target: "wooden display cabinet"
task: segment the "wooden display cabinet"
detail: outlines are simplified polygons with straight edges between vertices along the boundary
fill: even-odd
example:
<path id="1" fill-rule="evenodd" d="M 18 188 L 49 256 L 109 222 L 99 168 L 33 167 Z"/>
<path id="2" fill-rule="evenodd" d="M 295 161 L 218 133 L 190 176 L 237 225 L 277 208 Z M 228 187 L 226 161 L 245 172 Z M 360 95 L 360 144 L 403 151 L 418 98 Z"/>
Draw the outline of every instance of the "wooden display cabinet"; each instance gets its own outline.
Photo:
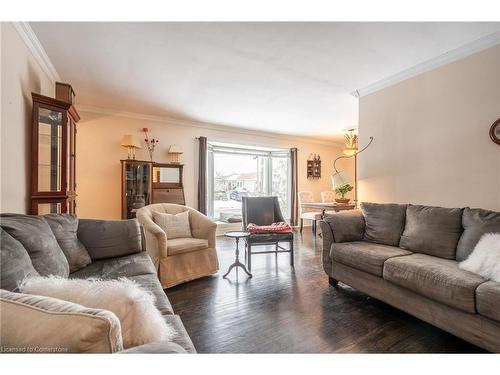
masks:
<path id="1" fill-rule="evenodd" d="M 76 125 L 80 118 L 74 106 L 70 103 L 34 93 L 32 93 L 33 109 L 32 132 L 32 164 L 31 187 L 31 214 L 38 215 L 53 213 L 76 213 L 76 179 L 75 175 L 76 163 L 76 136 L 77 130 Z"/>
<path id="2" fill-rule="evenodd" d="M 131 219 L 136 217 L 136 211 L 142 207 L 151 204 L 152 188 L 152 175 L 153 163 L 151 162 L 128 159 L 126 160 L 121 160 L 122 172 L 122 219 Z"/>

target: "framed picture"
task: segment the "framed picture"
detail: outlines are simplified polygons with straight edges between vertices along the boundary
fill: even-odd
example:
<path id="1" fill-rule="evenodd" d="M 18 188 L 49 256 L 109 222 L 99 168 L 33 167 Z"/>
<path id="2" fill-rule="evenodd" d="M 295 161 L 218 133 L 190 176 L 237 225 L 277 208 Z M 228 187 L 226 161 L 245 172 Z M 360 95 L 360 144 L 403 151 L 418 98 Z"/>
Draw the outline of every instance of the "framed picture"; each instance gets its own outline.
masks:
<path id="1" fill-rule="evenodd" d="M 493 123 L 490 129 L 490 136 L 493 142 L 497 143 L 496 144 L 500 145 L 500 118 Z"/>

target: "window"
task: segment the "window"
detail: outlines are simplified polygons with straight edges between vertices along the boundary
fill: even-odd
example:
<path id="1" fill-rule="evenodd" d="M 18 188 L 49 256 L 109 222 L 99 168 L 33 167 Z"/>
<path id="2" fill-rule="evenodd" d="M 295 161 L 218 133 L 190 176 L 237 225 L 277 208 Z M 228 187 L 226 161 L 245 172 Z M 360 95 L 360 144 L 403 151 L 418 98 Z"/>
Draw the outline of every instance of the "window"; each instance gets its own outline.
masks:
<path id="1" fill-rule="evenodd" d="M 208 214 L 214 220 L 219 222 L 234 223 L 241 222 L 241 202 L 243 196 L 277 196 L 283 214 L 286 218 L 290 218 L 290 198 L 291 194 L 290 173 L 290 152 L 286 149 L 273 149 L 215 142 L 208 142 L 208 166 L 207 170 L 208 186 Z"/>

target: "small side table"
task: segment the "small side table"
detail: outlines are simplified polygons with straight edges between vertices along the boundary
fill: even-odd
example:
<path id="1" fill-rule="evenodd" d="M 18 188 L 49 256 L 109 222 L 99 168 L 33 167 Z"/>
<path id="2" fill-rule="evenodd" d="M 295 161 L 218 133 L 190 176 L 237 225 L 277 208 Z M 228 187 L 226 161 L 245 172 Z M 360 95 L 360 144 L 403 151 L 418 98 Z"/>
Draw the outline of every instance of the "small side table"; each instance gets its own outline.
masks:
<path id="1" fill-rule="evenodd" d="M 250 236 L 250 233 L 245 231 L 229 231 L 224 234 L 224 236 L 232 238 L 235 238 L 236 242 L 236 258 L 234 263 L 230 265 L 228 271 L 224 274 L 223 278 L 227 278 L 226 277 L 234 267 L 241 267 L 249 277 L 250 278 L 252 278 L 252 274 L 248 271 L 245 265 L 239 261 L 239 240 L 242 238 L 246 238 Z"/>

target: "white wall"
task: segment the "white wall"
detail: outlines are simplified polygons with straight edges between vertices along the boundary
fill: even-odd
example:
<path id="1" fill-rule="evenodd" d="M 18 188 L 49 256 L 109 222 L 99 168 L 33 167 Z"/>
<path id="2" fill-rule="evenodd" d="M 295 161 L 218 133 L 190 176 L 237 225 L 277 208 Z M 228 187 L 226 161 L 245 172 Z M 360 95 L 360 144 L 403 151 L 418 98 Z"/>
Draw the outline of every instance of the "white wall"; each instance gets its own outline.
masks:
<path id="1" fill-rule="evenodd" d="M 461 207 L 465 206 L 478 207 L 500 211 L 500 147 L 491 141 L 488 134 L 491 124 L 500 117 L 500 46 L 496 46 L 366 96 L 360 99 L 360 144 L 365 144 L 369 136 L 375 136 L 374 144 L 359 157 L 360 201 L 393 202 Z"/>
<path id="2" fill-rule="evenodd" d="M 1 189 L 0 212 L 28 213 L 29 209 L 31 161 L 31 133 L 32 109 L 31 92 L 53 96 L 55 83 L 43 70 L 36 61 L 11 23 L 0 23 L 1 32 L 1 112 L 0 152 L 1 156 Z"/>
<path id="3" fill-rule="evenodd" d="M 160 140 L 154 158 L 155 162 L 168 162 L 167 150 L 172 143 L 181 146 L 184 151 L 183 157 L 186 204 L 197 208 L 198 154 L 198 142 L 195 138 L 204 135 L 210 140 L 288 148 L 298 147 L 298 164 L 299 190 L 310 190 L 314 192 L 316 200 L 320 202 L 320 191 L 331 190 L 330 175 L 333 169 L 333 160 L 341 153 L 337 144 L 319 143 L 302 138 L 251 131 L 235 128 L 210 126 L 194 123 L 187 127 L 184 122 L 153 120 L 132 118 L 118 114 L 101 114 L 81 111 L 82 120 L 78 123 L 77 150 L 77 212 L 80 217 L 105 218 L 117 219 L 121 218 L 121 180 L 120 159 L 126 159 L 127 151 L 119 145 L 123 134 L 136 134 L 139 139 L 143 138 L 140 131 L 144 126 L 150 129 L 150 136 Z M 306 161 L 310 153 L 320 154 L 322 160 L 322 178 L 316 180 L 306 179 Z M 137 151 L 136 158 L 142 160 L 149 160 L 146 148 Z M 338 164 L 353 174 L 351 160 L 345 160 Z"/>

